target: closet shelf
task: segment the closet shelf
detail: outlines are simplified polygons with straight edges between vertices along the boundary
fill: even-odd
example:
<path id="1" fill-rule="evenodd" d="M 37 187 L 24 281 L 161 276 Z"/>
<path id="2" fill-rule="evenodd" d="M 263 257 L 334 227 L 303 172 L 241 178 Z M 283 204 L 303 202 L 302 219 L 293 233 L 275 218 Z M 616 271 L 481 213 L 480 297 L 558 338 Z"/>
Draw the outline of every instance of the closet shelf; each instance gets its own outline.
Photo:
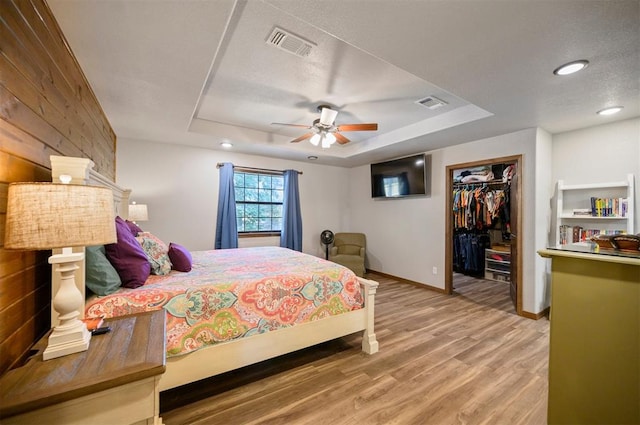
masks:
<path id="1" fill-rule="evenodd" d="M 510 264 L 510 261 L 506 260 L 497 260 L 489 258 L 486 258 L 487 262 L 492 263 L 509 264 Z"/>
<path id="2" fill-rule="evenodd" d="M 504 185 L 508 183 L 501 181 L 503 180 L 491 180 L 493 181 L 481 182 L 470 182 L 466 183 L 462 182 L 455 182 L 453 183 L 453 187 L 458 188 L 466 186 L 472 186 L 493 185 Z"/>
<path id="3" fill-rule="evenodd" d="M 510 273 L 509 271 L 503 270 L 495 269 L 488 267 L 486 267 L 485 270 L 486 271 L 496 272 L 506 274 L 504 275 L 509 275 Z"/>
<path id="4" fill-rule="evenodd" d="M 485 267 L 484 278 L 490 280 L 502 282 L 510 282 L 511 278 L 510 271 L 510 265 L 511 253 L 503 250 L 489 249 L 485 249 Z M 503 259 L 497 260 L 491 256 L 497 256 Z"/>

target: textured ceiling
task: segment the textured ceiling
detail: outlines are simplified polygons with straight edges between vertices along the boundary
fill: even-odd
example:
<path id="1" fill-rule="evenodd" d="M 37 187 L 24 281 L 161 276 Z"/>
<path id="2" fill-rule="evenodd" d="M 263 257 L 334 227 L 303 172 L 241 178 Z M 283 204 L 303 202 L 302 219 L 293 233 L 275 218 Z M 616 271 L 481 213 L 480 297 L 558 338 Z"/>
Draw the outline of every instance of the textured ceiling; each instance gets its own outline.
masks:
<path id="1" fill-rule="evenodd" d="M 201 1 L 121 1 L 48 0 L 50 6 L 119 138 L 139 139 L 220 149 L 221 141 L 231 141 L 234 151 L 303 160 L 309 155 L 319 156 L 318 162 L 344 166 L 353 166 L 534 127 L 557 133 L 640 116 L 640 1 L 623 1 L 411 1 L 223 0 Z M 378 132 L 344 133 L 353 143 L 324 150 L 306 143 L 288 143 L 307 130 L 270 124 L 274 121 L 308 125 L 319 116 L 316 106 L 324 102 L 339 110 L 337 123 L 379 122 Z M 299 57 L 266 44 L 267 37 L 275 26 L 290 31 L 313 44 L 309 57 Z M 551 74 L 558 65 L 576 59 L 589 59 L 590 65 L 584 72 L 561 78 Z M 449 103 L 434 112 L 416 104 L 417 100 L 433 94 Z M 610 105 L 624 105 L 622 113 L 612 117 L 600 117 L 594 112 Z"/>

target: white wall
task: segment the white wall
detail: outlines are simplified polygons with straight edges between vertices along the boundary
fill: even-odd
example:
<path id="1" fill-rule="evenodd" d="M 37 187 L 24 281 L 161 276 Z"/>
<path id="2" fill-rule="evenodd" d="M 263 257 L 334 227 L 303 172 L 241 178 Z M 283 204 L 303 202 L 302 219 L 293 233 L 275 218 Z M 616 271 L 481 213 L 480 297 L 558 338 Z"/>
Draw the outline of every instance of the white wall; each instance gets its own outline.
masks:
<path id="1" fill-rule="evenodd" d="M 552 153 L 554 160 L 552 166 L 552 177 L 554 183 L 561 178 L 566 184 L 597 183 L 626 180 L 626 175 L 630 173 L 635 175 L 635 207 L 636 215 L 634 225 L 634 232 L 640 232 L 640 218 L 638 212 L 638 199 L 640 192 L 639 178 L 640 174 L 640 118 L 627 120 L 554 135 Z"/>
<path id="2" fill-rule="evenodd" d="M 352 231 L 364 232 L 367 236 L 368 267 L 389 274 L 444 289 L 445 237 L 445 214 L 450 214 L 450 208 L 445 204 L 446 166 L 513 155 L 523 154 L 522 189 L 523 217 L 520 217 L 523 229 L 522 242 L 523 307 L 526 312 L 536 313 L 546 308 L 544 298 L 545 290 L 542 270 L 536 271 L 536 250 L 546 247 L 546 234 L 544 240 L 538 240 L 535 233 L 536 215 L 536 185 L 537 173 L 550 173 L 550 167 L 536 168 L 536 148 L 550 152 L 548 136 L 545 141 L 543 132 L 538 146 L 536 129 L 528 129 L 517 132 L 429 152 L 432 156 L 431 197 L 384 200 L 374 200 L 370 198 L 369 165 L 351 169 L 349 203 Z M 550 196 L 548 187 L 542 196 Z M 431 272 L 434 266 L 438 271 L 436 275 Z"/>
<path id="3" fill-rule="evenodd" d="M 303 251 L 312 255 L 325 256 L 319 240 L 320 232 L 325 229 L 336 231 L 346 230 L 347 211 L 344 207 L 348 193 L 348 170 L 343 168 L 240 154 L 224 151 L 216 151 L 179 145 L 174 145 L 127 139 L 118 139 L 116 173 L 118 184 L 132 189 L 131 201 L 148 204 L 150 221 L 139 223 L 142 228 L 155 234 L 164 241 L 180 243 L 191 250 L 213 249 L 215 242 L 215 233 L 219 179 L 217 162 L 231 162 L 235 165 L 273 169 L 295 169 L 304 172 L 299 177 L 300 194 L 303 219 Z M 261 245 L 279 245 L 279 238 L 248 238 L 240 240 L 240 246 Z"/>
<path id="4" fill-rule="evenodd" d="M 228 161 L 238 165 L 279 169 L 294 168 L 304 172 L 300 179 L 304 231 L 303 252 L 324 256 L 319 240 L 321 230 L 364 232 L 367 236 L 367 267 L 404 278 L 444 289 L 444 260 L 445 216 L 450 210 L 445 204 L 446 167 L 455 164 L 523 154 L 523 182 L 522 253 L 523 307 L 526 312 L 538 313 L 549 305 L 548 284 L 548 262 L 537 255 L 537 251 L 548 246 L 550 230 L 553 226 L 550 204 L 555 183 L 559 178 L 571 183 L 623 180 L 628 172 L 636 175 L 636 200 L 639 192 L 638 176 L 640 172 L 640 118 L 551 136 L 541 129 L 529 129 L 430 152 L 432 156 L 431 196 L 388 200 L 373 200 L 370 195 L 369 165 L 349 169 L 181 146 L 122 139 L 118 140 L 117 161 L 117 177 L 120 184 L 133 190 L 132 199 L 149 205 L 150 221 L 141 225 L 166 241 L 182 243 L 190 249 L 210 249 L 214 246 L 218 187 L 217 163 Z M 261 239 L 241 240 L 241 246 L 277 244 L 277 239 Z M 640 230 L 637 216 L 634 228 Z M 437 267 L 437 274 L 432 274 L 432 267 Z"/>
<path id="5" fill-rule="evenodd" d="M 550 246 L 552 241 L 550 232 L 552 228 L 552 201 L 554 190 L 554 184 L 550 170 L 550 165 L 553 161 L 552 150 L 552 136 L 547 132 L 538 128 L 536 135 L 535 180 L 535 221 L 534 226 L 536 250 Z M 539 312 L 550 305 L 551 272 L 550 267 L 550 260 L 534 255 L 535 290 L 534 295 L 534 312 Z"/>

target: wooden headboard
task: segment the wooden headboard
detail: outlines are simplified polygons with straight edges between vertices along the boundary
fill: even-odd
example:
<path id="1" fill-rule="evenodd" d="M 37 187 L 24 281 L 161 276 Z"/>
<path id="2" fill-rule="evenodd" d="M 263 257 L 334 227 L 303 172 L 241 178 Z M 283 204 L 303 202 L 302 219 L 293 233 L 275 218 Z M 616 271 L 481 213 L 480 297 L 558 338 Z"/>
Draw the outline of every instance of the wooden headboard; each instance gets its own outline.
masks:
<path id="1" fill-rule="evenodd" d="M 51 155 L 50 159 L 52 168 L 52 182 L 60 182 L 60 175 L 66 175 L 71 177 L 70 183 L 73 184 L 97 186 L 111 188 L 114 198 L 114 208 L 115 214 L 125 219 L 128 218 L 128 209 L 131 190 L 122 188 L 110 180 L 94 170 L 94 162 L 86 158 L 56 156 Z M 84 259 L 79 263 L 79 268 L 75 274 L 76 285 L 85 298 L 86 295 L 85 290 L 85 266 Z M 52 277 L 52 297 L 55 296 L 60 284 L 58 274 L 54 273 Z M 58 324 L 58 313 L 51 307 L 51 319 L 52 327 Z M 84 247 L 73 248 L 73 252 L 84 252 Z M 81 312 L 81 317 L 84 317 L 84 306 Z M 59 252 L 54 249 L 54 253 Z"/>

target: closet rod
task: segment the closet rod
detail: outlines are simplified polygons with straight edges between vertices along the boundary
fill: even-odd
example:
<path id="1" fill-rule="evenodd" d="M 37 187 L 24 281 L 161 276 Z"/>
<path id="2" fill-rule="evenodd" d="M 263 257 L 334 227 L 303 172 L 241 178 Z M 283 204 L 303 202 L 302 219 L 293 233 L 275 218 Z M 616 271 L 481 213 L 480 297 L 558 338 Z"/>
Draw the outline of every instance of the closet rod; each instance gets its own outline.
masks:
<path id="1" fill-rule="evenodd" d="M 463 186 L 476 185 L 503 185 L 508 183 L 501 181 L 490 181 L 488 182 L 470 182 L 466 183 L 460 182 L 454 182 L 453 185 L 455 187 Z"/>
<path id="2" fill-rule="evenodd" d="M 271 169 L 259 168 L 240 166 L 235 166 L 234 164 L 233 168 L 239 171 L 246 171 L 259 172 L 271 174 L 276 174 L 280 175 L 284 174 L 284 170 L 277 170 Z M 223 163 L 217 163 L 217 168 L 223 167 Z M 300 175 L 304 174 L 303 173 L 302 171 L 294 170 L 295 171 Z"/>

